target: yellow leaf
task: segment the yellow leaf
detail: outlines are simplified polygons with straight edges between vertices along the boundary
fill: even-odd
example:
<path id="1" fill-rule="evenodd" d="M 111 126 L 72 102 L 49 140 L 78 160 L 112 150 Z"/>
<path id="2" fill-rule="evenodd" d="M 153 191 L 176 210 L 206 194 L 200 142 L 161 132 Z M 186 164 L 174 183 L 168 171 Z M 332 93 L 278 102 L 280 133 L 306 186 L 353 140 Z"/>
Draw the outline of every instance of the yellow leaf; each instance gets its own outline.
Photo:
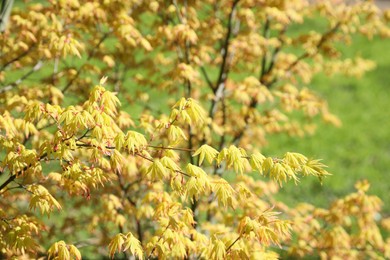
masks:
<path id="1" fill-rule="evenodd" d="M 109 244 L 108 249 L 109 247 L 109 254 L 112 259 L 114 258 L 115 252 L 119 252 L 122 251 L 122 247 L 125 241 L 124 239 L 124 235 L 120 233 L 121 234 L 118 234 L 113 238 Z"/>
<path id="2" fill-rule="evenodd" d="M 206 144 L 204 145 L 202 145 L 198 150 L 194 151 L 196 152 L 192 155 L 193 157 L 199 155 L 199 165 L 201 165 L 205 157 L 210 164 L 211 164 L 214 159 L 218 156 L 218 151 L 212 147 Z"/>

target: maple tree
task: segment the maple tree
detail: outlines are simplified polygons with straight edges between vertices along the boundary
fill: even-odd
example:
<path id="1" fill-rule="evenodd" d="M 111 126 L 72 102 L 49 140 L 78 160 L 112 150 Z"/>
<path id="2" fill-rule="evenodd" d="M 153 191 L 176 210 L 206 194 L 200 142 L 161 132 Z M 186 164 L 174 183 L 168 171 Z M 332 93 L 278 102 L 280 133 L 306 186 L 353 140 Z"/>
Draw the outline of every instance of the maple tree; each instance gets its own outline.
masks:
<path id="1" fill-rule="evenodd" d="M 310 86 L 311 78 L 318 73 L 360 76 L 374 67 L 374 63 L 359 57 L 344 57 L 338 49 L 339 44 L 349 44 L 354 35 L 390 37 L 390 12 L 382 12 L 370 1 L 335 4 L 331 1 L 310 2 L 302 0 L 174 0 L 170 1 L 116 0 L 52 0 L 16 8 L 2 19 L 0 41 L 0 137 L 1 157 L 0 180 L 0 257 L 47 257 L 57 259 L 81 259 L 83 250 L 90 255 L 122 258 L 249 259 L 273 259 L 284 256 L 356 259 L 367 257 L 378 259 L 390 257 L 390 239 L 381 234 L 380 228 L 390 230 L 390 219 L 378 219 L 382 202 L 378 197 L 367 194 L 369 184 L 365 181 L 356 183 L 356 192 L 337 200 L 326 209 L 303 203 L 291 208 L 274 198 L 283 183 L 290 181 L 298 184 L 301 178 L 313 176 L 321 180 L 330 175 L 321 161 L 292 151 L 276 157 L 260 153 L 269 135 L 279 133 L 302 136 L 315 130 L 314 117 L 338 126 L 340 122 L 329 110 L 326 102 Z M 322 28 L 296 33 L 295 28 L 311 19 L 322 19 Z"/>

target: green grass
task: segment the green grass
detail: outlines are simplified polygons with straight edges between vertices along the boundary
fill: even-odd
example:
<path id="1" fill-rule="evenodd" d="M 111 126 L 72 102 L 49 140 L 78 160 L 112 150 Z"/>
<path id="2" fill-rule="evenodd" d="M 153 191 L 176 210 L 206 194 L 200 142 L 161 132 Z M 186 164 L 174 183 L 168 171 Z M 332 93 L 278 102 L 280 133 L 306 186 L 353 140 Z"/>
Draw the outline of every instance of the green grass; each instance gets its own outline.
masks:
<path id="1" fill-rule="evenodd" d="M 343 76 L 327 77 L 323 75 L 315 77 L 310 87 L 315 90 L 328 100 L 331 111 L 341 118 L 343 125 L 340 129 L 327 125 L 319 125 L 316 135 L 303 138 L 296 138 L 284 136 L 272 136 L 269 141 L 269 146 L 265 148 L 265 153 L 278 154 L 288 151 L 296 151 L 315 158 L 322 158 L 324 163 L 329 166 L 329 170 L 333 175 L 327 178 L 322 186 L 315 180 L 303 179 L 299 185 L 290 184 L 286 185 L 279 195 L 283 201 L 292 204 L 302 201 L 310 202 L 319 205 L 324 206 L 333 200 L 354 190 L 353 186 L 357 180 L 366 179 L 371 183 L 370 193 L 378 196 L 385 202 L 384 209 L 386 214 L 390 214 L 390 185 L 387 180 L 390 173 L 390 125 L 388 111 L 390 107 L 389 103 L 390 99 L 390 55 L 388 51 L 390 40 L 376 38 L 370 41 L 361 37 L 354 37 L 354 43 L 350 46 L 342 48 L 343 52 L 348 56 L 359 55 L 364 58 L 376 61 L 377 68 L 358 79 L 353 79 Z"/>

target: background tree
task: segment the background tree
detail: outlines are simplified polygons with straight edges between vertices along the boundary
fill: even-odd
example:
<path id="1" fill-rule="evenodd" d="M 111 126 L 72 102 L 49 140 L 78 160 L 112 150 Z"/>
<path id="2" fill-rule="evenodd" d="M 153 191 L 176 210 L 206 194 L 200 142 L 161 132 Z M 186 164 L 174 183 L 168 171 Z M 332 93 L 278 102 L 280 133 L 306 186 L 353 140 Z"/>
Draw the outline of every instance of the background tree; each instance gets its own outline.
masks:
<path id="1" fill-rule="evenodd" d="M 366 194 L 369 184 L 363 181 L 356 184 L 357 192 L 338 200 L 326 210 L 306 204 L 291 209 L 275 198 L 275 194 L 286 181 L 298 182 L 302 176 L 315 176 L 321 180 L 329 175 L 321 161 L 293 152 L 275 157 L 260 153 L 269 135 L 282 132 L 302 136 L 313 131 L 316 116 L 337 126 L 341 122 L 329 111 L 327 103 L 310 86 L 311 79 L 316 73 L 359 75 L 372 68 L 374 63 L 359 57 L 343 57 L 336 46 L 350 43 L 352 34 L 389 36 L 388 13 L 383 13 L 370 1 L 334 4 L 330 0 L 310 4 L 306 1 L 231 0 L 175 1 L 85 1 L 53 1 L 24 5 L 13 10 L 7 29 L 1 34 L 0 99 L 0 144 L 2 148 L 0 182 L 0 246 L 2 256 L 47 256 L 60 259 L 81 258 L 81 252 L 87 256 L 108 255 L 113 257 L 210 259 L 275 258 L 281 255 L 357 258 L 361 257 L 390 258 L 390 241 L 382 237 L 376 217 L 381 207 L 380 199 Z M 311 19 L 323 19 L 323 27 L 297 33 L 294 27 Z M 383 220 L 383 228 L 389 228 L 389 220 Z M 62 209 L 63 214 L 52 212 Z"/>

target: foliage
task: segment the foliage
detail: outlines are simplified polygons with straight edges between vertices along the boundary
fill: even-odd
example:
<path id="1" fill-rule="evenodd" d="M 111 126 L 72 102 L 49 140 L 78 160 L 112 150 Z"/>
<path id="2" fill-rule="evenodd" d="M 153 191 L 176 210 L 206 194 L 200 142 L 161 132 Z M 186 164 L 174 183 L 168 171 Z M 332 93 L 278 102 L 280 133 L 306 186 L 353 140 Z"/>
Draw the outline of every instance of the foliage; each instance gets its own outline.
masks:
<path id="1" fill-rule="evenodd" d="M 313 131 L 315 117 L 338 126 L 341 122 L 329 111 L 327 103 L 309 87 L 313 75 L 324 72 L 328 75 L 339 73 L 358 76 L 373 68 L 374 63 L 360 57 L 343 58 L 337 48 L 339 43 L 349 43 L 353 34 L 389 36 L 389 12 L 382 13 L 370 1 L 335 5 L 330 1 L 309 4 L 305 1 L 232 0 L 176 1 L 91 1 L 71 0 L 28 5 L 11 13 L 8 27 L 1 35 L 0 100 L 1 185 L 0 236 L 1 255 L 5 257 L 29 257 L 46 256 L 57 259 L 80 259 L 85 245 L 91 248 L 90 254 L 142 258 L 273 259 L 279 255 L 351 258 L 390 258 L 390 240 L 382 237 L 379 224 L 380 198 L 366 194 L 369 184 L 363 181 L 356 184 L 357 192 L 335 201 L 327 210 L 306 204 L 291 209 L 273 197 L 284 183 L 292 181 L 298 184 L 302 177 L 313 176 L 321 180 L 329 175 L 321 161 L 292 151 L 276 157 L 261 153 L 269 135 L 280 133 L 302 136 Z M 324 28 L 296 35 L 290 28 L 319 15 L 325 22 Z M 59 210 L 64 210 L 63 221 L 51 222 L 42 215 L 53 216 Z M 32 75 L 37 75 L 38 79 L 31 83 L 25 81 Z M 382 219 L 383 229 L 389 228 L 388 219 Z M 130 105 L 129 109 L 120 109 L 121 103 Z"/>

